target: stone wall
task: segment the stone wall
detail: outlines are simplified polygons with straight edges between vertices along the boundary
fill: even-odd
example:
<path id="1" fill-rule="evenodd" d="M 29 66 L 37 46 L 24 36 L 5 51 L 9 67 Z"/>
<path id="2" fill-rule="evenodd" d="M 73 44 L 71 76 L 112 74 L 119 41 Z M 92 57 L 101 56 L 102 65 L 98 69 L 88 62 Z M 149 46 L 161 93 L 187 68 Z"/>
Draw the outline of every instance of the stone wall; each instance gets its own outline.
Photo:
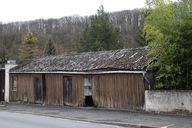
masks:
<path id="1" fill-rule="evenodd" d="M 147 111 L 170 112 L 179 111 L 183 111 L 192 112 L 192 91 L 177 91 L 171 90 L 173 91 L 161 90 L 156 91 L 152 90 L 146 90 L 145 93 L 145 110 Z"/>

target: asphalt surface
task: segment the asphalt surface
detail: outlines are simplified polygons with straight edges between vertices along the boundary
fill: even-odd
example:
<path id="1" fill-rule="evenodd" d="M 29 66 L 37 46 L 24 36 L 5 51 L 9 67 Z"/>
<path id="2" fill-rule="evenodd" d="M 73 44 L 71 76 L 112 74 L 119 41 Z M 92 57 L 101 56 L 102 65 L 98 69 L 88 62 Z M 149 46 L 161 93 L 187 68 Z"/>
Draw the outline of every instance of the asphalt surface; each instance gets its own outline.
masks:
<path id="1" fill-rule="evenodd" d="M 15 113 L 9 112 L 2 112 L 1 110 L 0 115 L 0 127 L 3 128 L 120 128 L 120 127 L 108 125 L 95 123 L 78 121 L 65 119 L 49 117 L 42 116 L 38 115 L 26 114 Z"/>
<path id="2" fill-rule="evenodd" d="M 116 126 L 131 127 L 138 127 L 142 126 L 142 127 L 165 128 L 192 128 L 192 115 L 188 115 L 162 114 L 158 114 L 142 112 L 122 111 L 107 110 L 103 109 L 91 108 L 76 108 L 72 107 L 54 106 L 29 105 L 7 104 L 6 106 L 2 107 L 0 107 L 0 112 L 7 112 L 22 113 L 36 115 L 66 119 L 77 121 L 90 122 L 90 123 L 107 124 Z"/>

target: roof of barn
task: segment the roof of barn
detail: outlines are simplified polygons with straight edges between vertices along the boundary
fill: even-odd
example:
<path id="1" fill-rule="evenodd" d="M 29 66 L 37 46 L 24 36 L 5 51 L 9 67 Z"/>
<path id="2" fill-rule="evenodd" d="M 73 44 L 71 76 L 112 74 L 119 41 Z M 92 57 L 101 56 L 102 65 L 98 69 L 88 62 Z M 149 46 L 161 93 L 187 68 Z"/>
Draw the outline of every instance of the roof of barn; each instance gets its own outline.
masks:
<path id="1" fill-rule="evenodd" d="M 142 48 L 135 48 L 125 49 L 106 51 L 90 52 L 75 54 L 63 55 L 49 56 L 33 59 L 28 63 L 24 65 L 20 66 L 17 67 L 11 70 L 12 73 L 19 73 L 38 72 L 54 72 L 58 71 L 73 72 L 104 71 L 116 71 L 120 70 L 137 71 L 144 71 L 147 65 L 147 60 L 146 56 L 145 56 L 149 48 L 145 47 L 140 47 Z"/>

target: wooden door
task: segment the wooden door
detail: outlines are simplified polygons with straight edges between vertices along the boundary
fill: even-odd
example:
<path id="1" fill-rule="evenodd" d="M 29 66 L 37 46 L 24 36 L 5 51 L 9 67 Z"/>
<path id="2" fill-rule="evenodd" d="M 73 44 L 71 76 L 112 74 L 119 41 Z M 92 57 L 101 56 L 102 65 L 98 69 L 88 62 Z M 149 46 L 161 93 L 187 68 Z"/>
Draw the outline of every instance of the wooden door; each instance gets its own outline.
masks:
<path id="1" fill-rule="evenodd" d="M 0 70 L 0 101 L 4 101 L 5 85 L 5 70 Z"/>
<path id="2" fill-rule="evenodd" d="M 35 102 L 38 103 L 42 103 L 43 101 L 43 90 L 42 79 L 39 77 L 35 77 L 34 80 L 35 94 Z"/>
<path id="3" fill-rule="evenodd" d="M 72 102 L 72 77 L 70 76 L 64 76 L 63 79 L 63 94 L 64 104 L 67 105 L 71 104 Z"/>

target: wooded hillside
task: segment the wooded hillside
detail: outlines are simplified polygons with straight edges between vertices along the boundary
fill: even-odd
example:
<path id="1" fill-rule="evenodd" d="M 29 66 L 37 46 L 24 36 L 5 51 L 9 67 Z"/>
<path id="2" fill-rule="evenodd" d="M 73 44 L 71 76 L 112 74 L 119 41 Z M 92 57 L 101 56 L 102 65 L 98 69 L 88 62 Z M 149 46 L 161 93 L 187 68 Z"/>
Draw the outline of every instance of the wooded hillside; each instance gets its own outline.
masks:
<path id="1" fill-rule="evenodd" d="M 14 59 L 18 60 L 19 58 L 18 56 L 20 44 L 21 44 L 23 37 L 26 32 L 32 32 L 38 39 L 38 47 L 39 51 L 43 51 L 47 42 L 51 39 L 55 46 L 58 54 L 61 54 L 67 52 L 75 52 L 83 32 L 86 26 L 90 24 L 90 17 L 70 16 L 68 17 L 63 17 L 59 19 L 48 19 L 46 20 L 42 19 L 30 21 L 22 22 L 16 22 L 5 24 L 0 23 L 0 56 L 4 55 L 9 59 Z M 110 19 L 114 26 L 118 27 L 120 29 L 123 39 L 124 47 L 137 47 L 141 45 L 138 40 L 139 34 L 139 28 L 143 25 L 144 19 L 144 11 L 140 9 L 136 10 L 128 10 L 110 13 L 109 15 Z"/>

